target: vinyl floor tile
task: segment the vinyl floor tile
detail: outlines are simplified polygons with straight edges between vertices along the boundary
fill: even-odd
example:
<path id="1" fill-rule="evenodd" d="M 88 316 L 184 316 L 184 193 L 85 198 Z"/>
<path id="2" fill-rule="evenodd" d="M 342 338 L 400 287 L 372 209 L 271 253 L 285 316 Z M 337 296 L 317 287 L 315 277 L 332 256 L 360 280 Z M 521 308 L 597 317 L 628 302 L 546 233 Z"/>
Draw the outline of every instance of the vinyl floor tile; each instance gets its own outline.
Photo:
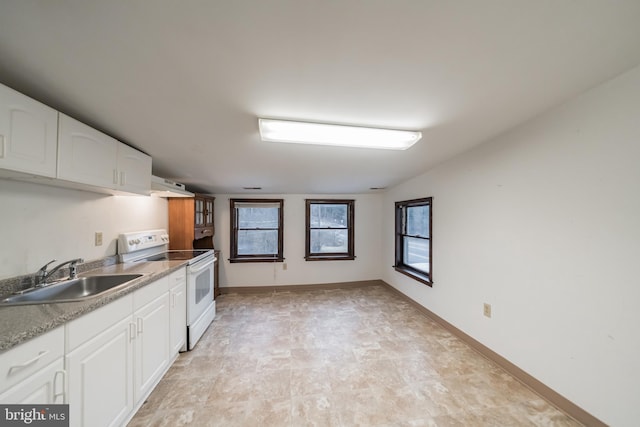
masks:
<path id="1" fill-rule="evenodd" d="M 361 426 L 500 427 L 539 426 L 576 427 L 581 425 L 531 391 L 499 367 L 477 353 L 434 321 L 381 285 L 362 288 L 222 295 L 217 302 L 217 317 L 193 351 L 181 354 L 130 423 L 130 427 L 162 426 L 287 427 L 312 426 L 342 427 Z"/>

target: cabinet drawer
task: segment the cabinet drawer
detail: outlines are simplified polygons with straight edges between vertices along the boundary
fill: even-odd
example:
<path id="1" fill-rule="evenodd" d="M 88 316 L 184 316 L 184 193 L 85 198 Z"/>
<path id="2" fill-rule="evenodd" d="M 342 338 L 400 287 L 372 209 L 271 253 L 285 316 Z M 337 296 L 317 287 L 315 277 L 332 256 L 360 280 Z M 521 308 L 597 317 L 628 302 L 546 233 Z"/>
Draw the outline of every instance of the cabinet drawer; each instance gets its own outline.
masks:
<path id="1" fill-rule="evenodd" d="M 76 319 L 66 324 L 67 332 L 67 352 L 70 352 L 80 345 L 88 341 L 114 324 L 124 317 L 130 317 L 132 312 L 132 295 L 129 294 L 110 303 L 98 309 Z"/>
<path id="2" fill-rule="evenodd" d="M 30 404 L 34 405 L 43 404 L 60 404 L 64 403 L 66 393 L 65 386 L 64 361 L 64 357 L 59 357 L 49 365 L 39 370 L 0 394 L 0 402 L 3 404 Z"/>
<path id="3" fill-rule="evenodd" d="M 4 391 L 21 381 L 25 379 L 40 369 L 47 366 L 56 359 L 64 355 L 64 327 L 59 327 L 55 329 L 17 346 L 0 355 L 1 382 L 0 392 Z"/>
<path id="4" fill-rule="evenodd" d="M 134 301 L 133 310 L 135 311 L 157 298 L 163 294 L 169 292 L 169 280 L 168 275 L 150 284 L 143 287 L 136 291 L 133 295 Z"/>
<path id="5" fill-rule="evenodd" d="M 213 227 L 196 227 L 198 228 L 194 228 L 194 240 L 197 240 L 206 237 L 211 237 L 214 235 L 214 231 Z"/>
<path id="6" fill-rule="evenodd" d="M 186 268 L 182 268 L 174 272 L 169 275 L 169 288 L 173 288 L 174 286 L 184 282 L 186 282 Z"/>

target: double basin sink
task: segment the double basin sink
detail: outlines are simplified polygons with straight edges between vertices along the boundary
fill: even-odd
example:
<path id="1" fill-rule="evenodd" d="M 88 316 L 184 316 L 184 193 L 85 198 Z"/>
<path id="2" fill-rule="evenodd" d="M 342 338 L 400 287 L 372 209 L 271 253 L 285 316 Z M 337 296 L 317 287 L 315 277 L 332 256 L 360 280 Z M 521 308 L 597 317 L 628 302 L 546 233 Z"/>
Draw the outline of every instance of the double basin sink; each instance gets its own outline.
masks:
<path id="1" fill-rule="evenodd" d="M 116 274 L 112 275 L 96 275 L 66 280 L 41 287 L 37 287 L 5 298 L 0 301 L 0 306 L 5 305 L 18 305 L 82 301 L 103 294 L 108 291 L 114 291 L 123 287 L 133 280 L 140 278 L 144 274 Z"/>

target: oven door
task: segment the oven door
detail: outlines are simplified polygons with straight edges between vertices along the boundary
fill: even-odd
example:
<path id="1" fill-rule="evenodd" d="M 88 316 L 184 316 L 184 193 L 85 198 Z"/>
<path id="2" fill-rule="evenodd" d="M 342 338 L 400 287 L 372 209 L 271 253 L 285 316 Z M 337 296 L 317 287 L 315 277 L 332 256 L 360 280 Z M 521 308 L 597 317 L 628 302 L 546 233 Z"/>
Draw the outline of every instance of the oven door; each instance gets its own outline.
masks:
<path id="1" fill-rule="evenodd" d="M 187 267 L 187 325 L 190 326 L 194 325 L 210 307 L 213 303 L 213 295 L 214 265 L 215 257 L 212 256 Z"/>

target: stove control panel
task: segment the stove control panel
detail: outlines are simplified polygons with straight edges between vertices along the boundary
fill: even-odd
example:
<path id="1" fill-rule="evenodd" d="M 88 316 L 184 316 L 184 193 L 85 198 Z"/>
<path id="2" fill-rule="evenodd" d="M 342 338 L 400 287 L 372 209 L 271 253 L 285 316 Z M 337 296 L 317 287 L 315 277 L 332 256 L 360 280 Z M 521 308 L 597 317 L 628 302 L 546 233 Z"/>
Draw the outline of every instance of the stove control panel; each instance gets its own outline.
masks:
<path id="1" fill-rule="evenodd" d="M 168 245 L 169 241 L 169 237 L 167 231 L 163 229 L 153 230 L 125 233 L 121 233 L 118 238 L 118 254 L 125 254 L 164 245 Z"/>

